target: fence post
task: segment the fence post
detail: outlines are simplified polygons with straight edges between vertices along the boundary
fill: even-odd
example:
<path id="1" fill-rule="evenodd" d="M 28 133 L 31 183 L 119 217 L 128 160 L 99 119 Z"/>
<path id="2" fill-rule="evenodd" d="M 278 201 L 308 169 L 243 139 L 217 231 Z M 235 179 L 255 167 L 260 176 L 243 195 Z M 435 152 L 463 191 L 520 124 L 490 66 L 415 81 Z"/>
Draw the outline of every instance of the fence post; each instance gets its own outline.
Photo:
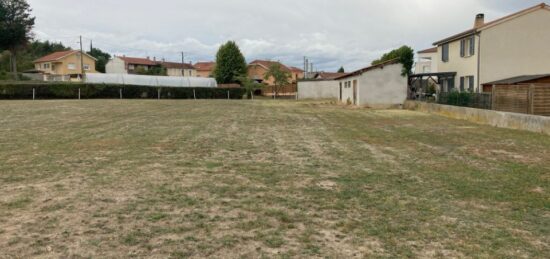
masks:
<path id="1" fill-rule="evenodd" d="M 196 93 L 194 88 L 193 91 L 194 100 L 196 100 Z"/>
<path id="2" fill-rule="evenodd" d="M 495 109 L 496 107 L 495 108 L 496 101 L 496 92 L 495 85 L 492 85 L 491 94 L 491 110 L 497 110 Z"/>
<path id="3" fill-rule="evenodd" d="M 79 87 L 78 92 L 78 98 L 80 101 L 81 97 L 81 90 Z"/>
<path id="4" fill-rule="evenodd" d="M 33 95 L 33 100 L 35 100 L 35 88 L 33 88 L 32 97 Z"/>
<path id="5" fill-rule="evenodd" d="M 158 88 L 157 92 L 158 94 L 158 100 L 160 100 L 161 88 Z"/>
<path id="6" fill-rule="evenodd" d="M 535 88 L 534 84 L 530 84 L 529 86 L 528 95 L 528 106 L 529 104 L 528 110 L 528 114 L 535 114 L 534 107 L 534 96 Z"/>
<path id="7" fill-rule="evenodd" d="M 228 89 L 227 94 L 227 98 L 229 101 L 230 97 L 230 93 Z"/>
<path id="8" fill-rule="evenodd" d="M 120 88 L 119 91 L 119 96 L 121 100 L 123 98 L 122 93 L 122 88 Z"/>

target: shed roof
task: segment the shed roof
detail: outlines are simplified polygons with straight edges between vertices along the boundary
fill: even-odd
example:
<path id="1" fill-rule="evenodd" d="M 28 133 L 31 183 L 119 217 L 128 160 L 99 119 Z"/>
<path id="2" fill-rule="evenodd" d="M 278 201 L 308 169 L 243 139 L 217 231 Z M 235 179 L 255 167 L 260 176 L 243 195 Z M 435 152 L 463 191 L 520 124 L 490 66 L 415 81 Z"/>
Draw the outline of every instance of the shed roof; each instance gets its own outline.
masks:
<path id="1" fill-rule="evenodd" d="M 343 76 L 335 78 L 336 79 L 342 79 L 358 75 L 360 75 L 368 71 L 380 68 L 383 68 L 384 66 L 391 65 L 399 63 L 399 59 L 393 59 L 376 65 L 374 65 L 360 69 Z"/>
<path id="2" fill-rule="evenodd" d="M 546 78 L 550 78 L 550 74 L 544 74 L 540 75 L 524 75 L 505 79 L 487 83 L 482 84 L 485 85 L 501 85 L 516 84 L 528 82 L 534 80 L 536 80 Z"/>
<path id="3" fill-rule="evenodd" d="M 327 79 L 329 80 L 338 78 L 344 76 L 348 75 L 348 73 L 344 73 L 330 72 L 319 72 L 318 74 L 317 72 L 316 78 L 323 79 Z"/>

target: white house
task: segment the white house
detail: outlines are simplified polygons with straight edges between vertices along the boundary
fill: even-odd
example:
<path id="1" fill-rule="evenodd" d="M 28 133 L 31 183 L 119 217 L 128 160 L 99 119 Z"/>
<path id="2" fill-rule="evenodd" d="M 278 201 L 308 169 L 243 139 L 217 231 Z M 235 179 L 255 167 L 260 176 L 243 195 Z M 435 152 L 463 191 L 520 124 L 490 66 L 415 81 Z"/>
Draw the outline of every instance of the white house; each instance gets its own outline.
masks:
<path id="1" fill-rule="evenodd" d="M 417 52 L 417 60 L 415 66 L 415 74 L 428 73 L 434 73 L 438 72 L 438 58 L 437 47 L 434 47 Z"/>
<path id="2" fill-rule="evenodd" d="M 485 15 L 477 14 L 473 28 L 438 41 L 434 43 L 438 50 L 438 72 L 456 74 L 444 79 L 440 77 L 441 87 L 443 91 L 457 90 L 462 91 L 480 92 L 483 84 L 490 82 L 519 76 L 545 74 L 550 73 L 550 7 L 543 3 L 490 22 L 485 22 Z"/>

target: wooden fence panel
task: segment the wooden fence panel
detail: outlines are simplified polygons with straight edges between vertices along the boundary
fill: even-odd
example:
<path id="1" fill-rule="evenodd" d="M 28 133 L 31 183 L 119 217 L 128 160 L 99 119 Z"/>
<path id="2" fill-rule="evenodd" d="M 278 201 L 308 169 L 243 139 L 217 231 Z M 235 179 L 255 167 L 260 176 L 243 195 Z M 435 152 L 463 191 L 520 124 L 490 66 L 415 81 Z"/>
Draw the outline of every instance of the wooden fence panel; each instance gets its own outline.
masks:
<path id="1" fill-rule="evenodd" d="M 533 100 L 533 114 L 537 115 L 550 116 L 550 85 L 535 85 L 534 87 Z"/>
<path id="2" fill-rule="evenodd" d="M 492 106 L 493 110 L 509 112 L 532 114 L 537 115 L 550 116 L 550 84 L 521 84 L 519 85 L 496 85 L 493 87 L 492 100 Z"/>
<path id="3" fill-rule="evenodd" d="M 493 97 L 492 106 L 493 110 L 508 112 L 523 113 L 529 113 L 529 86 L 521 85 L 498 85 L 494 87 L 493 93 Z"/>

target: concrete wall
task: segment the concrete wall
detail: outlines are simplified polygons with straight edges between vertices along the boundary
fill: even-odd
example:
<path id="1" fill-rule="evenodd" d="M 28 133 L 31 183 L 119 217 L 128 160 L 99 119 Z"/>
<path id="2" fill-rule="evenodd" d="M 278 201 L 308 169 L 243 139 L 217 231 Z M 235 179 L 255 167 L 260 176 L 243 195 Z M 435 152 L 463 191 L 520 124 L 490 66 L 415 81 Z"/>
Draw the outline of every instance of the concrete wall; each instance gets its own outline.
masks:
<path id="1" fill-rule="evenodd" d="M 496 127 L 522 130 L 546 134 L 550 136 L 550 117 L 504 112 L 495 111 L 470 108 L 427 103 L 414 101 L 406 101 L 404 107 L 406 109 L 441 115 L 452 118 L 466 120 L 476 123 L 494 126 Z"/>
<path id="2" fill-rule="evenodd" d="M 374 107 L 378 107 L 402 105 L 407 98 L 407 77 L 401 75 L 403 67 L 401 63 L 385 66 L 381 69 L 377 69 L 366 72 L 360 77 L 358 88 L 358 105 Z"/>
<path id="3" fill-rule="evenodd" d="M 483 30 L 481 33 L 481 50 L 480 83 L 485 83 L 517 76 L 524 75 L 546 74 L 550 73 L 550 10 L 546 9 L 539 9 L 532 12 L 508 21 Z"/>
<path id="4" fill-rule="evenodd" d="M 177 77 L 181 77 L 182 75 L 182 69 L 180 68 L 168 68 L 167 71 L 167 76 Z M 193 69 L 184 69 L 184 76 L 187 77 L 197 77 L 197 71 Z"/>
<path id="5" fill-rule="evenodd" d="M 339 81 L 330 80 L 328 81 L 304 81 L 298 82 L 298 99 L 339 99 Z"/>
<path id="6" fill-rule="evenodd" d="M 381 68 L 376 68 L 356 76 L 348 77 L 341 80 L 343 86 L 342 97 L 342 102 L 347 102 L 348 98 L 353 104 L 353 89 L 354 81 L 357 81 L 357 101 L 356 105 L 363 106 L 367 106 L 375 108 L 383 108 L 402 105 L 407 97 L 407 77 L 401 76 L 403 66 L 400 63 L 396 64 L 387 65 Z M 345 87 L 346 83 L 350 87 Z"/>
<path id="7" fill-rule="evenodd" d="M 125 62 L 121 59 L 117 57 L 112 58 L 114 59 L 109 60 L 109 61 L 106 65 L 106 73 L 109 74 L 128 74 L 128 72 L 125 67 Z"/>

